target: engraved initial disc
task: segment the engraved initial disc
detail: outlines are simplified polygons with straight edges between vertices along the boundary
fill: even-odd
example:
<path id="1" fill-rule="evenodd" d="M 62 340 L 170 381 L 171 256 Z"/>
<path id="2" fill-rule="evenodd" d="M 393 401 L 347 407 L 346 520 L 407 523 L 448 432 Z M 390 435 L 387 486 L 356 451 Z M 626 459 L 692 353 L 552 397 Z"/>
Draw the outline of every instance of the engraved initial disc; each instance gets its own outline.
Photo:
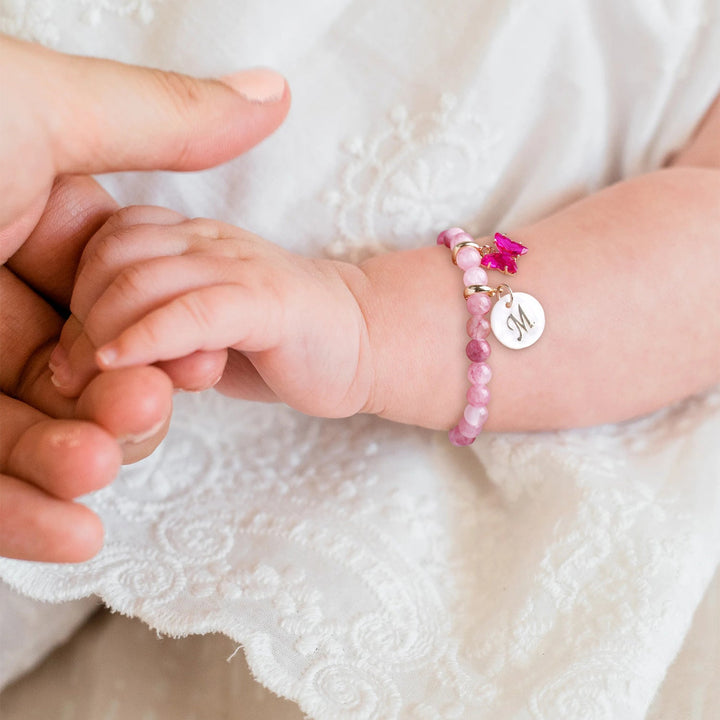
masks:
<path id="1" fill-rule="evenodd" d="M 503 296 L 498 299 L 491 312 L 490 322 L 493 333 L 500 343 L 511 349 L 524 349 L 534 344 L 541 336 L 545 327 L 545 314 L 540 302 L 530 294 L 522 292 L 513 292 L 513 299 L 511 307 L 507 308 L 508 296 Z"/>

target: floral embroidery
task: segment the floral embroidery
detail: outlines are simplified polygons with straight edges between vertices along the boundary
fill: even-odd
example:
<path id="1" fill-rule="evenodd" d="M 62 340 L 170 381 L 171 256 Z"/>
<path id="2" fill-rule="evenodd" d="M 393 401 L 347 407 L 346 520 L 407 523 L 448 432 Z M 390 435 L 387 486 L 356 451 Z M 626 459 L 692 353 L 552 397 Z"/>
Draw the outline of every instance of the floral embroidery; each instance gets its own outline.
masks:
<path id="1" fill-rule="evenodd" d="M 56 45 L 59 40 L 59 31 L 53 19 L 55 3 L 51 0 L 0 0 L 0 32 L 20 38 L 50 46 Z"/>
<path id="2" fill-rule="evenodd" d="M 676 614 L 691 611 L 704 589 L 700 557 L 710 569 L 707 531 L 692 506 L 693 493 L 716 478 L 678 478 L 668 483 L 627 464 L 629 460 L 683 452 L 673 427 L 715 438 L 720 420 L 720 390 L 642 420 L 610 428 L 526 436 L 490 435 L 478 440 L 489 483 L 477 461 L 440 476 L 420 464 L 392 459 L 420 457 L 436 438 L 432 433 L 360 416 L 342 422 L 308 419 L 288 409 L 229 400 L 215 394 L 179 396 L 168 440 L 155 455 L 131 467 L 111 486 L 86 498 L 108 528 L 106 546 L 96 558 L 79 566 L 41 565 L 0 559 L 0 574 L 34 595 L 58 600 L 96 593 L 118 611 L 138 615 L 166 634 L 223 631 L 243 645 L 255 676 L 271 689 L 295 700 L 315 720 L 490 718 L 523 698 L 528 719 L 547 720 L 563 717 L 615 718 L 617 707 L 638 709 L 648 694 L 647 658 L 658 656 L 664 664 L 683 631 Z M 528 571 L 518 571 L 518 558 L 526 558 Z M 637 445 L 638 427 L 643 429 L 644 445 Z M 450 453 L 443 440 L 437 453 Z"/>
<path id="3" fill-rule="evenodd" d="M 390 125 L 366 141 L 357 136 L 346 143 L 345 149 L 351 158 L 341 178 L 340 187 L 327 193 L 324 200 L 335 210 L 338 238 L 326 249 L 330 254 L 356 261 L 367 255 L 393 248 L 418 246 L 418 238 L 426 239 L 451 224 L 462 224 L 472 231 L 477 223 L 474 219 L 496 177 L 490 157 L 500 138 L 479 115 L 459 107 L 455 96 L 447 94 L 441 97 L 438 110 L 422 112 L 412 117 L 404 106 L 398 106 L 390 114 Z"/>
<path id="4" fill-rule="evenodd" d="M 60 2 L 53 0 L 0 0 L 0 32 L 48 46 L 55 47 L 61 42 L 61 35 L 59 18 L 76 15 L 93 26 L 99 25 L 107 15 L 111 16 L 132 18 L 143 24 L 151 23 L 155 17 L 155 6 L 164 0 L 64 0 Z"/>
<path id="5" fill-rule="evenodd" d="M 155 17 L 155 5 L 163 0 L 79 0 L 80 4 L 84 9 L 84 19 L 92 25 L 98 25 L 102 20 L 105 13 L 112 14 L 117 16 L 134 18 L 145 24 L 150 23 Z"/>

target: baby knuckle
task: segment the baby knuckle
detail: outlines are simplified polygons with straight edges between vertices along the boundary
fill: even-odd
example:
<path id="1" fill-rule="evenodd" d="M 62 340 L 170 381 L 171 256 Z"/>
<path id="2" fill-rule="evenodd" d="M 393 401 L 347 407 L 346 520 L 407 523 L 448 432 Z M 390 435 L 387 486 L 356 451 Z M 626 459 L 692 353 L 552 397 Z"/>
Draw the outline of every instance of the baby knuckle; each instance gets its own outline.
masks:
<path id="1" fill-rule="evenodd" d="M 136 223 L 136 218 L 138 210 L 138 206 L 130 206 L 122 207 L 117 210 L 109 217 L 104 226 L 106 230 L 114 231 L 119 230 Z"/>
<path id="2" fill-rule="evenodd" d="M 83 266 L 89 262 L 98 261 L 105 265 L 107 260 L 116 260 L 118 256 L 117 247 L 127 242 L 128 237 L 132 234 L 133 228 L 141 222 L 148 209 L 143 206 L 129 206 L 116 211 L 107 219 L 102 227 L 87 244 L 84 251 L 82 261 Z"/>
<path id="3" fill-rule="evenodd" d="M 111 231 L 126 231 L 139 232 L 145 225 L 171 225 L 183 222 L 187 219 L 181 214 L 174 210 L 159 206 L 147 205 L 132 205 L 117 210 L 106 223 L 104 227 Z"/>
<path id="4" fill-rule="evenodd" d="M 112 230 L 119 230 L 143 223 L 150 207 L 139 205 L 132 205 L 118 209 L 106 222 L 106 227 Z"/>
<path id="5" fill-rule="evenodd" d="M 152 285 L 146 273 L 142 267 L 132 265 L 123 269 L 118 276 L 113 284 L 114 292 L 118 295 L 125 301 L 131 300 L 137 302 L 138 299 L 143 299 L 147 293 L 147 287 Z"/>
<path id="6" fill-rule="evenodd" d="M 148 317 L 135 328 L 135 341 L 139 343 L 142 347 L 152 350 L 162 346 L 164 339 L 163 326 L 157 322 L 152 317 Z"/>
<path id="7" fill-rule="evenodd" d="M 194 238 L 201 240 L 209 240 L 213 241 L 218 240 L 224 237 L 221 222 L 199 217 L 186 220 L 184 226 Z"/>
<path id="8" fill-rule="evenodd" d="M 95 270 L 100 269 L 108 269 L 114 267 L 118 261 L 119 257 L 119 248 L 122 243 L 122 232 L 118 229 L 110 232 L 94 239 L 90 245 L 86 248 L 86 263 Z"/>
<path id="9" fill-rule="evenodd" d="M 212 330 L 214 313 L 200 294 L 192 294 L 181 297 L 179 301 L 182 309 L 190 321 L 194 325 L 203 332 L 208 332 Z"/>

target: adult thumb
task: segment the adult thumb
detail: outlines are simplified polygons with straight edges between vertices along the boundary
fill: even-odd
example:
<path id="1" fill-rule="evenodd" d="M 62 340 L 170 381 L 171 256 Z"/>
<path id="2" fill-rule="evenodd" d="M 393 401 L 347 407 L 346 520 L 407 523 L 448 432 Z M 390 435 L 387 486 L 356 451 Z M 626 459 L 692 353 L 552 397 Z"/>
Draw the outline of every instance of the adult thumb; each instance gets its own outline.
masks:
<path id="1" fill-rule="evenodd" d="M 22 153 L 17 162 L 0 169 L 2 175 L 13 167 L 16 181 L 18 166 L 43 171 L 38 174 L 95 173 L 125 170 L 195 170 L 216 165 L 247 150 L 279 127 L 289 109 L 290 95 L 284 78 L 270 69 L 251 69 L 218 79 L 202 79 L 107 60 L 66 55 L 39 46 L 0 36 L 0 61 L 7 71 L 0 78 L 1 114 L 8 113 L 12 121 L 0 124 L 17 137 L 5 137 L 5 142 Z M 32 172 L 24 185 L 47 183 L 52 180 Z M 12 185 L 7 178 L 0 178 L 0 186 Z M 43 155 L 34 162 L 32 154 Z M 1 154 L 8 158 L 7 146 Z"/>

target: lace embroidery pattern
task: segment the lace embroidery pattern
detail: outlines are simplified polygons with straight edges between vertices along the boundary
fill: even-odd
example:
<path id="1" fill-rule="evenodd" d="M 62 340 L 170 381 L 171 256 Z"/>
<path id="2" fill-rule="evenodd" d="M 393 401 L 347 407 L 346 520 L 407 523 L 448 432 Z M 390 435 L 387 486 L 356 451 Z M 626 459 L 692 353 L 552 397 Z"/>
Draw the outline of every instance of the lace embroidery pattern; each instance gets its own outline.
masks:
<path id="1" fill-rule="evenodd" d="M 690 616 L 714 567 L 718 532 L 707 529 L 720 506 L 704 490 L 716 480 L 708 469 L 689 478 L 665 475 L 684 443 L 667 439 L 681 428 L 692 427 L 695 441 L 710 444 L 720 427 L 720 391 L 619 429 L 480 438 L 478 451 L 493 482 L 487 482 L 473 455 L 453 453 L 437 435 L 360 416 L 343 422 L 312 420 L 284 408 L 241 403 L 210 394 L 179 397 L 170 436 L 157 454 L 125 470 L 120 481 L 86 499 L 107 523 L 107 546 L 95 560 L 74 567 L 0 561 L 0 575 L 39 598 L 68 599 L 97 592 L 115 610 L 139 616 L 164 633 L 179 634 L 222 631 L 242 643 L 255 676 L 273 691 L 296 701 L 311 718 L 427 720 L 492 717 L 519 702 L 532 720 L 642 716 L 681 637 L 678 611 Z M 706 515 L 698 515 L 691 497 L 707 500 Z M 646 445 L 628 453 L 641 426 Z M 443 471 L 437 473 L 426 459 L 429 446 Z"/>
<path id="2" fill-rule="evenodd" d="M 342 175 L 339 188 L 326 193 L 324 201 L 334 209 L 338 238 L 326 249 L 330 255 L 357 261 L 368 255 L 392 248 L 417 246 L 419 238 L 426 238 L 453 224 L 463 223 L 472 231 L 475 224 L 473 216 L 497 178 L 490 157 L 500 138 L 478 114 L 461 109 L 455 96 L 446 94 L 441 97 L 438 109 L 419 113 L 412 116 L 402 104 L 391 111 L 389 125 L 366 140 L 355 136 L 344 145 L 350 159 Z"/>
<path id="3" fill-rule="evenodd" d="M 50 46 L 56 45 L 59 40 L 59 31 L 54 20 L 54 5 L 53 0 L 0 0 L 0 32 L 20 38 Z"/>
<path id="4" fill-rule="evenodd" d="M 155 6 L 164 0 L 79 0 L 80 4 L 84 10 L 84 19 L 92 25 L 99 25 L 105 13 L 121 17 L 134 18 L 146 25 L 155 19 Z"/>
<path id="5" fill-rule="evenodd" d="M 155 7 L 164 0 L 65 0 L 61 3 L 50 0 L 0 0 L 0 32 L 48 46 L 56 46 L 60 43 L 61 35 L 59 18 L 76 14 L 84 21 L 94 26 L 98 25 L 108 16 L 131 18 L 146 25 L 155 19 Z"/>

